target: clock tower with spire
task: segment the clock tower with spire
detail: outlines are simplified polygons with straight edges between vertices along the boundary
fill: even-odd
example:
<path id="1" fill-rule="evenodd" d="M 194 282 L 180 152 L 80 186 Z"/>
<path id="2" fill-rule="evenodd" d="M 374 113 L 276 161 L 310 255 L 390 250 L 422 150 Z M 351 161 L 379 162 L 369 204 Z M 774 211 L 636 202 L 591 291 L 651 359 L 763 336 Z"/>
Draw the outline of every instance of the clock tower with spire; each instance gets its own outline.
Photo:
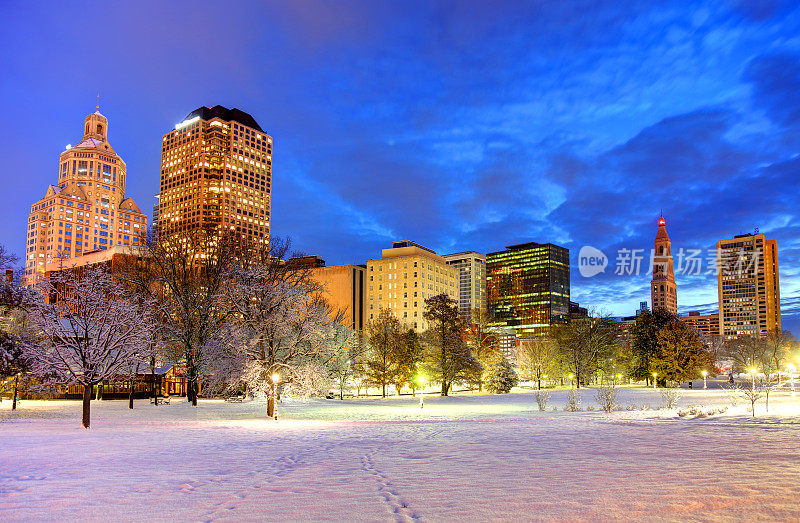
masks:
<path id="1" fill-rule="evenodd" d="M 674 276 L 673 265 L 673 258 L 671 254 L 671 242 L 666 230 L 666 222 L 662 214 L 659 219 L 659 224 L 654 244 L 653 271 L 650 288 L 652 305 L 653 310 L 658 307 L 664 308 L 673 314 L 677 314 L 677 289 Z"/>

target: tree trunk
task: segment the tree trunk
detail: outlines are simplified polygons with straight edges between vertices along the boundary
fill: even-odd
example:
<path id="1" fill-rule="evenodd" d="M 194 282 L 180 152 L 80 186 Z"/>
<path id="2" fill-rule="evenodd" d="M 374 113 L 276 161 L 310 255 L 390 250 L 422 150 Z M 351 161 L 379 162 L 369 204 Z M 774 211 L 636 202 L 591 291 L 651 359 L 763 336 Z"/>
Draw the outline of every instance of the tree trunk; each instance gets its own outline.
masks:
<path id="1" fill-rule="evenodd" d="M 275 403 L 276 389 L 275 384 L 271 382 L 269 386 L 270 387 L 268 395 L 267 414 L 267 418 L 275 418 Z"/>
<path id="2" fill-rule="evenodd" d="M 541 390 L 541 379 L 538 379 L 537 382 L 537 390 Z"/>
<path id="3" fill-rule="evenodd" d="M 151 357 L 150 363 L 151 371 L 151 394 L 153 401 L 154 406 L 157 406 L 157 391 L 156 386 L 155 363 L 155 357 Z"/>
<path id="4" fill-rule="evenodd" d="M 12 406 L 12 410 L 16 410 L 17 405 L 18 391 L 18 382 L 19 376 L 15 375 L 14 387 L 13 394 Z"/>
<path id="5" fill-rule="evenodd" d="M 448 396 L 448 384 L 446 380 L 444 378 L 442 381 L 441 396 Z"/>
<path id="6" fill-rule="evenodd" d="M 576 371 L 575 375 L 575 379 L 576 389 L 579 389 L 580 387 L 580 374 Z"/>
<path id="7" fill-rule="evenodd" d="M 90 428 L 90 404 L 92 397 L 92 390 L 93 386 L 90 384 L 84 384 L 83 398 L 82 409 L 82 426 L 87 429 Z"/>
<path id="8" fill-rule="evenodd" d="M 133 397 L 134 379 L 132 376 L 129 380 L 129 409 L 133 409 L 134 408 Z"/>
<path id="9" fill-rule="evenodd" d="M 103 382 L 101 381 L 97 383 L 97 387 L 95 397 L 96 400 L 101 400 L 102 398 L 103 390 Z"/>

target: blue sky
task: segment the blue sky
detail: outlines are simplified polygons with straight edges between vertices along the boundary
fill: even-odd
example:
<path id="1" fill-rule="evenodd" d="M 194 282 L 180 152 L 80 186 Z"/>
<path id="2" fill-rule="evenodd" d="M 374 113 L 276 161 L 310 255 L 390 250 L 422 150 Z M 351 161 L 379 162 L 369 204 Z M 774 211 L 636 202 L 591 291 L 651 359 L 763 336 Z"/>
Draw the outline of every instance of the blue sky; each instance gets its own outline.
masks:
<path id="1" fill-rule="evenodd" d="M 798 186 L 800 181 L 800 10 L 791 2 L 373 2 L 149 2 L 13 3 L 0 0 L 0 100 L 4 116 L 1 142 L 0 242 L 22 254 L 28 209 L 57 178 L 58 152 L 80 138 L 83 117 L 94 109 L 96 92 L 101 92 L 101 110 L 109 119 L 109 140 L 128 165 L 128 192 L 148 214 L 158 187 L 160 137 L 197 106 L 220 104 L 248 111 L 274 138 L 273 233 L 292 237 L 297 250 L 322 255 L 330 264 L 366 262 L 395 239 L 413 239 L 442 253 L 465 250 L 489 252 L 523 241 L 555 242 L 571 249 L 573 300 L 616 315 L 632 314 L 641 300 L 649 300 L 649 275 L 617 277 L 612 270 L 587 280 L 578 274 L 576 256 L 583 244 L 601 248 L 613 261 L 619 248 L 651 248 L 662 209 L 674 249 L 710 249 L 716 240 L 756 229 L 778 240 L 784 322 L 795 331 L 800 327 Z M 677 275 L 680 310 L 716 309 L 716 278 L 711 275 Z"/>

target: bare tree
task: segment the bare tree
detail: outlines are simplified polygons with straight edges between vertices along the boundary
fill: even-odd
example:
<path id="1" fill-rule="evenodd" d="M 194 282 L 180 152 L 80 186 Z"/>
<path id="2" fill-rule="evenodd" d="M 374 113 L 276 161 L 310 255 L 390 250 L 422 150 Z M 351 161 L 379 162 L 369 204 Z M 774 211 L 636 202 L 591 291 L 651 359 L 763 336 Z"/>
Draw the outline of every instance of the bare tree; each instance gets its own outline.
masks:
<path id="1" fill-rule="evenodd" d="M 187 400 L 196 406 L 200 373 L 209 360 L 204 350 L 221 331 L 232 311 L 223 289 L 232 264 L 248 255 L 249 246 L 240 236 L 202 230 L 189 234 L 160 235 L 158 243 L 152 243 L 145 249 L 140 249 L 131 256 L 128 266 L 120 268 L 116 276 L 129 285 L 134 285 L 143 296 L 157 300 L 159 304 L 161 335 L 169 345 L 180 350 L 188 381 Z"/>
<path id="2" fill-rule="evenodd" d="M 580 384 L 595 372 L 603 362 L 608 360 L 609 356 L 613 354 L 617 340 L 616 334 L 608 318 L 604 317 L 587 317 L 589 318 L 574 319 L 567 324 L 556 326 L 553 331 L 553 337 L 562 360 L 567 369 L 574 374 L 576 387 L 580 389 Z"/>
<path id="3" fill-rule="evenodd" d="M 144 339 L 148 321 L 148 304 L 132 299 L 126 289 L 103 269 L 87 267 L 62 271 L 52 276 L 50 281 L 42 283 L 42 296 L 31 308 L 29 318 L 31 331 L 37 334 L 36 341 L 27 345 L 25 351 L 32 364 L 34 373 L 50 382 L 60 384 L 80 384 L 83 388 L 83 407 L 82 426 L 90 428 L 90 404 L 93 387 L 106 379 L 121 375 L 137 357 L 138 349 Z"/>
<path id="4" fill-rule="evenodd" d="M 617 406 L 617 391 L 614 385 L 606 385 L 598 387 L 596 391 L 596 400 L 605 413 L 611 413 Z"/>
<path id="5" fill-rule="evenodd" d="M 354 330 L 342 325 L 338 325 L 334 329 L 333 335 L 329 341 L 330 349 L 326 365 L 339 392 L 339 399 L 343 400 L 345 389 L 350 381 L 356 375 L 368 348 L 361 335 Z"/>
<path id="6" fill-rule="evenodd" d="M 471 350 L 473 356 L 479 363 L 484 368 L 497 364 L 501 361 L 502 355 L 500 354 L 498 337 L 495 333 L 488 330 L 488 325 L 490 317 L 488 313 L 484 310 L 478 309 L 472 309 L 470 316 L 470 321 L 465 325 L 463 338 Z M 483 384 L 482 373 L 478 373 L 480 378 L 478 382 L 479 391 L 483 390 Z"/>
<path id="7" fill-rule="evenodd" d="M 367 342 L 370 348 L 364 363 L 364 370 L 367 381 L 377 386 L 381 387 L 382 397 L 386 397 L 386 386 L 393 381 L 396 368 L 394 359 L 398 352 L 397 348 L 401 340 L 401 328 L 399 322 L 388 309 L 383 308 L 375 319 L 368 324 L 367 335 Z"/>
<path id="8" fill-rule="evenodd" d="M 758 383 L 753 382 L 749 388 L 745 387 L 740 389 L 740 393 L 751 403 L 752 416 L 755 417 L 755 404 L 763 395 L 763 391 L 762 386 Z"/>
<path id="9" fill-rule="evenodd" d="M 547 376 L 551 376 L 558 367 L 558 350 L 553 340 L 546 338 L 529 338 L 521 340 L 516 349 L 516 363 L 520 368 L 525 379 L 537 382 L 537 390 L 541 390 L 541 382 Z"/>

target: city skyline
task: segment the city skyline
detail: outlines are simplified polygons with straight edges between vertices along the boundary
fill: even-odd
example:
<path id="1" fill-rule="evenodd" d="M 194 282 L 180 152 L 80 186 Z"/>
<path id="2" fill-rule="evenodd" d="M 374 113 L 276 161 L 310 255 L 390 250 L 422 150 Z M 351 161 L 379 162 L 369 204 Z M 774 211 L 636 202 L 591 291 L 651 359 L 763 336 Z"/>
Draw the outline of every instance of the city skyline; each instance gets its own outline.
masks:
<path id="1" fill-rule="evenodd" d="M 347 3 L 334 7 L 268 4 L 274 23 L 245 7 L 183 12 L 180 5 L 163 7 L 162 16 L 133 15 L 122 5 L 92 10 L 68 28 L 61 27 L 62 6 L 41 14 L 26 6 L 7 7 L 11 29 L 2 38 L 15 41 L 34 15 L 46 38 L 7 58 L 11 68 L 0 89 L 13 104 L 6 116 L 19 124 L 0 147 L 8 162 L 4 178 L 13 190 L 1 195 L 0 241 L 22 257 L 26 216 L 59 165 L 54 157 L 76 138 L 75 121 L 91 112 L 99 89 L 101 112 L 113 122 L 114 147 L 128 165 L 128 194 L 145 210 L 158 190 L 160 136 L 196 107 L 219 104 L 249 112 L 276 141 L 272 232 L 293 238 L 296 249 L 321 256 L 332 264 L 365 263 L 393 240 L 410 239 L 444 254 L 472 250 L 485 254 L 522 241 L 551 242 L 570 248 L 572 300 L 618 315 L 630 315 L 650 293 L 647 266 L 638 277 L 614 275 L 612 269 L 586 280 L 576 271 L 576 257 L 581 246 L 592 245 L 607 253 L 611 265 L 619 248 L 650 248 L 659 211 L 666 217 L 674 248 L 713 249 L 716 241 L 757 229 L 778 241 L 784 328 L 798 330 L 797 218 L 795 214 L 797 102 L 793 98 L 800 81 L 800 45 L 794 37 L 800 24 L 798 10 L 775 4 L 772 9 L 715 5 L 591 7 L 589 26 L 553 5 L 530 6 L 525 13 L 502 5 L 488 14 L 460 4 L 419 5 L 426 16 L 412 17 L 412 9 Z M 716 309 L 716 276 L 681 274 L 676 270 L 680 312 Z M 221 29 L 243 25 L 229 40 L 208 42 L 205 35 L 187 28 L 213 18 Z M 226 85 L 201 82 L 210 63 L 221 63 Z M 129 38 L 146 33 L 153 36 L 135 56 L 127 50 Z M 74 64 L 84 48 L 92 48 L 100 59 Z M 185 48 L 199 46 L 193 59 L 185 60 Z M 425 24 L 428 15 L 437 17 L 438 31 Z M 67 32 L 69 43 L 53 46 Z M 273 43 L 255 34 L 264 29 Z M 69 82 L 47 80 L 68 75 Z"/>

